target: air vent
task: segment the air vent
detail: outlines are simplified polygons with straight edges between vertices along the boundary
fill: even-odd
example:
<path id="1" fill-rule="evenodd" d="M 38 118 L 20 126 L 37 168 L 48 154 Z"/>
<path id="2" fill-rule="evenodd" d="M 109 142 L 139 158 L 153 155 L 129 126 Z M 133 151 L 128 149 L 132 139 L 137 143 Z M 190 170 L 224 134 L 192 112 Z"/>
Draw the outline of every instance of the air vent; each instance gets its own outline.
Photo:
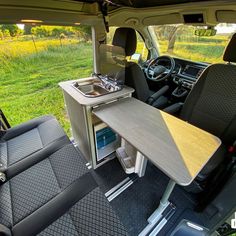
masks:
<path id="1" fill-rule="evenodd" d="M 183 16 L 185 24 L 186 23 L 197 23 L 195 24 L 200 23 L 204 23 L 204 18 L 203 14 L 184 14 Z"/>

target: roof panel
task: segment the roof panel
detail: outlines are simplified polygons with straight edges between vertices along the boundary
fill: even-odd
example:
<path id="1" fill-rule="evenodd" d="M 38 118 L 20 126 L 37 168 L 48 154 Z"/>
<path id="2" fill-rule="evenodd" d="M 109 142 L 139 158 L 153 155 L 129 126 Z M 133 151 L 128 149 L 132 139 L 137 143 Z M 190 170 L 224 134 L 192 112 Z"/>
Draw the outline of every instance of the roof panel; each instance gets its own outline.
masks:
<path id="1" fill-rule="evenodd" d="M 125 6 L 137 8 L 142 8 L 159 6 L 172 5 L 187 3 L 196 2 L 212 1 L 214 0 L 72 0 L 75 1 L 90 3 L 98 2 L 99 3 L 106 2 L 112 5 L 119 7 Z"/>

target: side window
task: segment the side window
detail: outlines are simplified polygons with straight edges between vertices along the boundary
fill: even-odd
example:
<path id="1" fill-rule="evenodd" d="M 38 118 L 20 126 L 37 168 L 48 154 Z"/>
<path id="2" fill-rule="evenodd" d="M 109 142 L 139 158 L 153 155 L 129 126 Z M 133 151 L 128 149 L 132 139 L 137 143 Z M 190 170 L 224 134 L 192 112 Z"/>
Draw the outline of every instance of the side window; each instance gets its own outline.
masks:
<path id="1" fill-rule="evenodd" d="M 143 61 L 146 61 L 148 58 L 148 49 L 147 49 L 143 39 L 140 34 L 136 31 L 137 41 L 137 46 L 135 54 L 136 53 L 141 54 L 141 57 Z"/>
<path id="2" fill-rule="evenodd" d="M 107 33 L 107 39 L 106 37 L 107 43 L 108 44 L 112 44 L 112 42 L 115 31 L 118 27 L 109 27 L 109 33 Z"/>
<path id="3" fill-rule="evenodd" d="M 139 54 L 141 55 L 141 57 L 142 61 L 146 61 L 148 58 L 148 50 L 145 45 L 144 41 L 140 34 L 136 31 L 137 41 L 137 46 L 135 54 Z M 109 29 L 109 33 L 107 33 L 107 44 L 112 44 L 112 40 L 116 29 L 118 28 L 116 27 L 110 27 Z M 132 57 L 133 56 L 126 58 L 129 60 L 135 60 L 135 55 Z"/>

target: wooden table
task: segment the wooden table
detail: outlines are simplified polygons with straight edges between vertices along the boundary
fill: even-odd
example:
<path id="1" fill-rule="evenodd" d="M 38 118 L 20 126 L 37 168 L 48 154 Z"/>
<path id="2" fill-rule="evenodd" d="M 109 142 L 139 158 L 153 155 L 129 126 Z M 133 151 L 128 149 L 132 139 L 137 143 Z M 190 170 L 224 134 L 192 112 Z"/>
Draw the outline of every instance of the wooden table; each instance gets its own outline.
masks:
<path id="1" fill-rule="evenodd" d="M 140 235 L 146 235 L 161 217 L 161 213 L 165 210 L 169 203 L 168 199 L 176 183 L 183 186 L 189 185 L 203 168 L 221 144 L 220 139 L 211 134 L 173 116 L 161 111 L 134 98 L 128 98 L 106 105 L 92 111 L 98 117 L 132 145 L 148 159 L 168 176 L 171 178 L 157 210 L 148 219 L 149 224 Z"/>

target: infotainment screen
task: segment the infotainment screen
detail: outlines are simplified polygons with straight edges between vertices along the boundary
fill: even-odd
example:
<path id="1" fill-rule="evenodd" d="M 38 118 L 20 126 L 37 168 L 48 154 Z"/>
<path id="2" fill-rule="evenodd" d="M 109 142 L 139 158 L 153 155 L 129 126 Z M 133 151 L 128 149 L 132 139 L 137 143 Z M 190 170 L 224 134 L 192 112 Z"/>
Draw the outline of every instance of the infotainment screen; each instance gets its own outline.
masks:
<path id="1" fill-rule="evenodd" d="M 201 69 L 197 67 L 187 65 L 184 70 L 183 73 L 184 75 L 193 77 L 197 77 L 198 74 Z"/>

